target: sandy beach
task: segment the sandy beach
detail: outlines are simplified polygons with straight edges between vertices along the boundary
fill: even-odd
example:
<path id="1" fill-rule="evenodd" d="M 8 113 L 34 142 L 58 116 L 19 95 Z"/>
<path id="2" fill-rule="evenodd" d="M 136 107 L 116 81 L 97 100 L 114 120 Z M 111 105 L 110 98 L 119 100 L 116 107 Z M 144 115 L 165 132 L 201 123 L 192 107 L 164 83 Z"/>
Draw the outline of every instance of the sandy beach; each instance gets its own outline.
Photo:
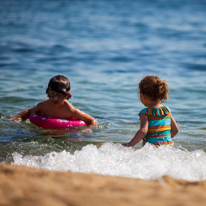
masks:
<path id="1" fill-rule="evenodd" d="M 192 182 L 181 180 L 175 180 L 170 177 L 166 176 L 158 180 L 144 180 L 129 178 L 95 175 L 97 174 L 87 174 L 67 172 L 54 172 L 45 170 L 0 163 L 0 205 L 36 206 L 42 205 L 47 206 L 64 206 L 68 205 L 75 206 L 104 206 L 108 206 L 119 205 L 117 206 L 129 205 L 133 206 L 140 205 L 149 206 L 153 205 L 160 206 L 176 206 L 185 205 L 189 206 L 196 205 L 200 206 L 206 205 L 206 181 Z"/>

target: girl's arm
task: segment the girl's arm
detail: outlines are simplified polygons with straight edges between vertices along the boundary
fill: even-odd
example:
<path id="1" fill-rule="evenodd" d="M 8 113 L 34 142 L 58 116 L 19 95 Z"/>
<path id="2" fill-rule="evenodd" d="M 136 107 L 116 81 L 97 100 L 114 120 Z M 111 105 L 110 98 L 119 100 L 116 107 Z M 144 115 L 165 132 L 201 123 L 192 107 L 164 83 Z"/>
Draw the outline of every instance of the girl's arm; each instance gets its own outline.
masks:
<path id="1" fill-rule="evenodd" d="M 148 130 L 148 125 L 149 123 L 148 118 L 146 114 L 140 114 L 140 119 L 141 123 L 140 124 L 140 128 L 135 135 L 132 140 L 128 143 L 121 144 L 124 146 L 129 146 L 127 147 L 133 146 L 143 139 L 146 134 L 147 134 Z"/>
<path id="2" fill-rule="evenodd" d="M 179 131 L 177 124 L 175 120 L 171 114 L 171 137 L 173 138 Z"/>

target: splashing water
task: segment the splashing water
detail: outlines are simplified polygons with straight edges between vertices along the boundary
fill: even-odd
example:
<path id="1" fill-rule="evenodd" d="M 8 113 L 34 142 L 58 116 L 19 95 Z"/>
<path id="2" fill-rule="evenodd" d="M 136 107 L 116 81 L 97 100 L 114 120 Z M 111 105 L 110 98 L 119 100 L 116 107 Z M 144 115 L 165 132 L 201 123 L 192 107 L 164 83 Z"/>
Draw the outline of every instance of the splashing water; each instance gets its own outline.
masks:
<path id="1" fill-rule="evenodd" d="M 181 148 L 172 148 L 168 146 L 163 146 L 159 148 L 155 148 L 154 146 L 147 144 L 143 148 L 135 150 L 132 148 L 125 148 L 118 144 L 106 143 L 99 148 L 91 144 L 84 147 L 79 151 L 75 151 L 73 155 L 69 152 L 63 151 L 59 153 L 55 152 L 48 153 L 44 156 L 23 156 L 17 153 L 13 153 L 14 164 L 19 165 L 23 165 L 57 171 L 68 171 L 86 173 L 93 173 L 105 175 L 121 176 L 144 179 L 155 179 L 160 178 L 165 174 L 177 179 L 184 179 L 190 181 L 202 180 L 206 179 L 206 154 L 204 151 L 198 150 L 191 152 Z"/>

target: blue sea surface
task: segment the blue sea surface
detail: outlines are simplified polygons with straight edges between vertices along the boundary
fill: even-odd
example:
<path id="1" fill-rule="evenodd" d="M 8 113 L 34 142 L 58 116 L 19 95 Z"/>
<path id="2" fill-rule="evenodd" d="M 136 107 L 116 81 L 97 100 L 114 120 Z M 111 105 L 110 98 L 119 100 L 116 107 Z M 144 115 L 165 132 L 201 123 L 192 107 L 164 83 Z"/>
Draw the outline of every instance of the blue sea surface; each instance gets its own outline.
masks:
<path id="1" fill-rule="evenodd" d="M 152 179 L 168 174 L 176 178 L 192 180 L 206 179 L 205 161 L 206 157 L 206 62 L 206 0 L 200 0 L 153 0 L 137 1 L 115 0 L 40 0 L 2 0 L 0 6 L 0 150 L 0 161 L 57 170 L 59 164 L 62 164 L 59 170 L 64 171 L 92 172 L 97 173 Z M 73 97 L 70 101 L 74 106 L 96 118 L 99 123 L 91 135 L 80 132 L 54 135 L 53 131 L 45 136 L 45 130 L 32 125 L 28 120 L 24 122 L 12 122 L 3 120 L 33 106 L 47 98 L 45 90 L 51 77 L 60 74 L 67 76 L 71 83 L 71 92 Z M 138 113 L 144 107 L 141 103 L 138 96 L 137 84 L 144 76 L 150 74 L 157 75 L 162 79 L 167 80 L 170 90 L 170 97 L 165 105 L 169 106 L 180 130 L 174 139 L 175 145 L 173 149 L 165 147 L 159 150 L 149 146 L 142 148 L 140 142 L 133 148 L 123 148 L 120 144 L 128 141 L 134 136 L 140 125 Z M 153 167 L 154 162 L 158 163 L 158 167 L 151 171 L 149 168 Z M 69 162 L 74 164 L 68 166 Z"/>

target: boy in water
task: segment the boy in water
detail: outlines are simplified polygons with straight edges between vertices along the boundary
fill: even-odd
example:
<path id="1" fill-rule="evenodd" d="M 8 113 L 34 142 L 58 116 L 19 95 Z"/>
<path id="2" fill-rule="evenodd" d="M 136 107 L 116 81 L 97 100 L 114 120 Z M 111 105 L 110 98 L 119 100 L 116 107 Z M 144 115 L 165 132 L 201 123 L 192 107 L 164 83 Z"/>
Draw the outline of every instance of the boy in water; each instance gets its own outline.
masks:
<path id="1" fill-rule="evenodd" d="M 67 100 L 71 97 L 70 88 L 70 82 L 67 77 L 60 75 L 56 75 L 58 76 L 55 76 L 50 79 L 46 93 L 49 98 L 49 99 L 43 101 L 39 103 L 34 107 L 30 109 L 25 110 L 14 116 L 6 120 L 17 120 L 19 119 L 23 121 L 29 118 L 29 116 L 33 113 L 40 113 L 45 115 L 51 117 L 59 119 L 71 119 L 76 118 L 84 121 L 90 126 L 97 124 L 97 120 L 92 117 L 89 115 L 81 111 L 76 108 L 70 103 Z"/>

